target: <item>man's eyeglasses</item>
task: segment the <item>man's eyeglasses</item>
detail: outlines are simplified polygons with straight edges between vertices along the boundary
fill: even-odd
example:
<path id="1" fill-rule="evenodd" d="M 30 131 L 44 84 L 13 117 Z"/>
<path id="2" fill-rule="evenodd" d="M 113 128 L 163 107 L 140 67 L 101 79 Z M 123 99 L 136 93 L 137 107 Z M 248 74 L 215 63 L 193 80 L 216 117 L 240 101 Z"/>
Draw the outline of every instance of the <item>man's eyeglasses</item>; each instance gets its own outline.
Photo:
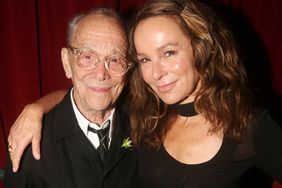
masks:
<path id="1" fill-rule="evenodd" d="M 84 68 L 87 69 L 92 70 L 96 68 L 99 62 L 103 61 L 106 69 L 111 75 L 116 76 L 123 76 L 128 71 L 131 66 L 131 63 L 124 57 L 120 55 L 116 54 L 110 56 L 104 57 L 96 52 L 97 51 L 86 49 L 88 48 L 77 48 L 69 46 L 68 49 L 75 55 L 76 55 L 78 61 L 77 62 L 79 66 Z"/>

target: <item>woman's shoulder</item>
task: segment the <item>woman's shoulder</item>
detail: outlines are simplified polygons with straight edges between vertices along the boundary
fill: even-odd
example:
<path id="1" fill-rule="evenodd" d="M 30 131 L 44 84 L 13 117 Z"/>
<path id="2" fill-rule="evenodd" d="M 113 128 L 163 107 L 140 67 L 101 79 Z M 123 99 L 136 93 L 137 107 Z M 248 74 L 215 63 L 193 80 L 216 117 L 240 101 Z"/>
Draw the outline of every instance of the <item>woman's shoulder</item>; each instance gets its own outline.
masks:
<path id="1" fill-rule="evenodd" d="M 282 150 L 282 129 L 275 119 L 271 116 L 270 112 L 266 109 L 260 109 L 256 111 L 256 112 L 252 122 L 247 126 L 246 135 L 245 133 L 245 138 L 248 142 L 252 142 L 254 145 L 256 152 L 266 151 L 270 148 L 276 147 L 276 148 L 280 147 L 281 152 Z"/>
<path id="2" fill-rule="evenodd" d="M 269 131 L 273 132 L 275 130 L 281 131 L 281 127 L 278 123 L 272 116 L 270 112 L 266 109 L 264 108 L 260 108 L 255 111 L 254 116 L 248 127 L 248 130 L 252 130 L 256 133 L 261 133 L 264 131 Z"/>

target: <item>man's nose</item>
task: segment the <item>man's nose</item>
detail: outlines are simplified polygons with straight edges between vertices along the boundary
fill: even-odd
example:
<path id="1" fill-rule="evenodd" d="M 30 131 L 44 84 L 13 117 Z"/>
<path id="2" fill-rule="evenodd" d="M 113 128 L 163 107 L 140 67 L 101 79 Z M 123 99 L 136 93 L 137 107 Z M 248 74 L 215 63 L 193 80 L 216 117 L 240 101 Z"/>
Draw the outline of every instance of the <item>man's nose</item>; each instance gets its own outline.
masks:
<path id="1" fill-rule="evenodd" d="M 108 76 L 109 78 L 109 73 L 105 66 L 105 62 L 106 63 L 103 59 L 103 61 L 99 61 L 94 70 L 93 69 L 93 74 L 95 74 L 95 77 L 99 80 L 105 80 Z"/>

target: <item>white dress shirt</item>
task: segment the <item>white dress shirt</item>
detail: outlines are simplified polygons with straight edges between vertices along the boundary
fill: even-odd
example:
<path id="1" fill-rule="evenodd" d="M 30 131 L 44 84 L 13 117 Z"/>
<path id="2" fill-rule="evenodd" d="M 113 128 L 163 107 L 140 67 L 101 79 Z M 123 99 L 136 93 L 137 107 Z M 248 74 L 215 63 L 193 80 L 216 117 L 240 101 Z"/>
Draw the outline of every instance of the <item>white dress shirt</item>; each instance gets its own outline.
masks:
<path id="1" fill-rule="evenodd" d="M 73 107 L 76 118 L 81 129 L 92 144 L 96 149 L 97 149 L 100 144 L 98 135 L 97 134 L 90 131 L 88 131 L 88 125 L 93 128 L 97 130 L 103 129 L 105 127 L 101 126 L 101 127 L 97 124 L 89 121 L 79 110 L 76 105 L 73 96 L 73 88 L 72 88 L 70 96 L 71 96 L 72 107 Z M 109 147 L 111 142 L 112 136 L 112 128 L 113 116 L 115 109 L 113 109 L 110 116 L 104 121 L 102 125 L 108 120 L 110 120 L 110 125 L 108 137 L 108 147 Z"/>

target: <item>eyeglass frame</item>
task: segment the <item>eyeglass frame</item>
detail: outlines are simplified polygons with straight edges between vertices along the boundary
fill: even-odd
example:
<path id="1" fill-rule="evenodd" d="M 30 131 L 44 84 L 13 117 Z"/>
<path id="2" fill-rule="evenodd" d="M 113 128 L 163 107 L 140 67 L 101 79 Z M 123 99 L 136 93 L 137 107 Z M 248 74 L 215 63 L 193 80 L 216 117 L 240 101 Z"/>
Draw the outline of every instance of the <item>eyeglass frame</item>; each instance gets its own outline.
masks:
<path id="1" fill-rule="evenodd" d="M 122 73 L 118 74 L 111 72 L 109 68 L 110 61 L 106 60 L 109 58 L 114 56 L 108 55 L 110 56 L 103 56 L 99 54 L 99 53 L 94 50 L 90 49 L 86 47 L 77 48 L 72 46 L 68 46 L 67 49 L 71 51 L 78 59 L 77 63 L 79 67 L 85 68 L 90 70 L 94 70 L 101 61 L 104 62 L 104 65 L 106 69 L 111 75 L 116 76 L 121 76 L 125 75 L 132 66 L 132 64 L 126 57 L 120 56 L 121 59 L 125 60 L 126 64 L 126 68 Z M 96 62 L 92 65 L 88 67 L 83 65 L 79 62 L 79 58 L 82 52 L 90 52 L 91 54 L 95 54 L 98 58 L 97 57 L 97 62 Z M 103 57 L 102 61 L 101 58 L 101 57 Z"/>

